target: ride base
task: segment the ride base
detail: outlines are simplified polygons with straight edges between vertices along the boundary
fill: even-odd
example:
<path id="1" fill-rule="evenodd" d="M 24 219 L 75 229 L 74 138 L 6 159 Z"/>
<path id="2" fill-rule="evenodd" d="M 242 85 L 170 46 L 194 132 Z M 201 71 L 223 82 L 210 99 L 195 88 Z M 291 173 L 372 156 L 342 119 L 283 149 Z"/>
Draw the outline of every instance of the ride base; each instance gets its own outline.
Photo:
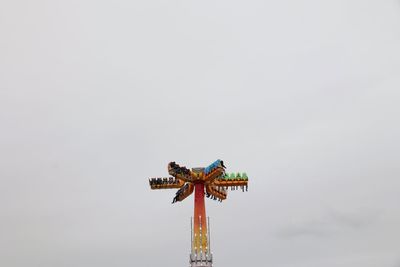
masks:
<path id="1" fill-rule="evenodd" d="M 197 254 L 191 254 L 190 257 L 190 267 L 212 267 L 212 254 L 210 253 L 199 253 Z"/>
<path id="2" fill-rule="evenodd" d="M 199 235 L 197 234 L 193 225 L 196 225 L 196 223 L 193 224 L 193 219 L 191 219 L 191 238 L 192 248 L 189 259 L 190 267 L 212 267 L 213 259 L 212 253 L 210 251 L 210 231 L 209 218 L 207 218 L 207 222 L 208 226 L 201 223 L 201 215 L 197 220 L 199 221 L 198 227 L 199 225 L 199 232 L 198 230 Z M 200 247 L 196 247 L 196 243 L 201 245 Z M 202 231 L 205 227 L 207 231 Z"/>

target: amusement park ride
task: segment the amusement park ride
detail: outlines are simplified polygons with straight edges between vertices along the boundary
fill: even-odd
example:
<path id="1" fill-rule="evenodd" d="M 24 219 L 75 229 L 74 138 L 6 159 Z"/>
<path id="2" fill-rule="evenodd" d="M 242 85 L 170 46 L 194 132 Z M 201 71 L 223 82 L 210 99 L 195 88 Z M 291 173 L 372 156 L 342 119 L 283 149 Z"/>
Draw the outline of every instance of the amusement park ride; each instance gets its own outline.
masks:
<path id="1" fill-rule="evenodd" d="M 174 177 L 164 178 L 151 178 L 149 181 L 151 189 L 170 189 L 179 188 L 172 202 L 182 201 L 194 192 L 194 215 L 192 224 L 190 266 L 195 267 L 203 266 L 204 267 L 211 267 L 213 262 L 210 250 L 210 243 L 209 226 L 209 219 L 207 225 L 205 206 L 205 196 L 214 200 L 222 201 L 226 199 L 228 189 L 235 190 L 240 189 L 247 192 L 248 184 L 248 176 L 244 173 L 236 173 L 227 174 L 222 160 L 218 160 L 206 167 L 188 169 L 180 166 L 174 162 L 168 163 L 168 173 Z"/>

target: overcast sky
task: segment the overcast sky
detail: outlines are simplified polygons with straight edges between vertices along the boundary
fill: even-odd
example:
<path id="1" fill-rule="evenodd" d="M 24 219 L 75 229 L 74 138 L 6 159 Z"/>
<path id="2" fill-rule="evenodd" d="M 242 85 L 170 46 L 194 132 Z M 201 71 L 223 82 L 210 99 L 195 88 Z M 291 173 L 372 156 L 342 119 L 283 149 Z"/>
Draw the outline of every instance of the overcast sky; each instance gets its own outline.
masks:
<path id="1" fill-rule="evenodd" d="M 0 5 L 0 267 L 123 267 L 188 266 L 190 243 L 190 219 L 193 211 L 193 197 L 171 206 L 175 191 L 150 191 L 148 177 L 167 176 L 167 162 L 174 161 L 188 167 L 206 166 L 218 158 L 223 159 L 230 172 L 245 171 L 249 176 L 249 193 L 229 192 L 228 199 L 222 203 L 207 200 L 207 211 L 211 219 L 211 246 L 216 267 L 268 266 L 277 267 L 400 267 L 400 6 L 400 2 L 392 0 L 338 0 L 332 1 L 194 0 L 129 0 L 99 1 L 89 0 L 51 1 L 1 0 Z"/>

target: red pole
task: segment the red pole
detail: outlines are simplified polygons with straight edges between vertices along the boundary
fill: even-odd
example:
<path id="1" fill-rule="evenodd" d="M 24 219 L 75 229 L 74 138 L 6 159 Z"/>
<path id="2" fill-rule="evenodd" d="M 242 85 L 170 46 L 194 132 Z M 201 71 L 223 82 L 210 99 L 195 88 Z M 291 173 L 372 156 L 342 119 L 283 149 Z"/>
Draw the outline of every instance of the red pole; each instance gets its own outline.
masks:
<path id="1" fill-rule="evenodd" d="M 205 203 L 204 192 L 205 188 L 204 187 L 204 183 L 195 183 L 194 208 L 194 242 L 193 246 L 196 251 L 202 250 L 204 252 L 208 251 L 207 242 L 207 227 L 206 218 Z"/>

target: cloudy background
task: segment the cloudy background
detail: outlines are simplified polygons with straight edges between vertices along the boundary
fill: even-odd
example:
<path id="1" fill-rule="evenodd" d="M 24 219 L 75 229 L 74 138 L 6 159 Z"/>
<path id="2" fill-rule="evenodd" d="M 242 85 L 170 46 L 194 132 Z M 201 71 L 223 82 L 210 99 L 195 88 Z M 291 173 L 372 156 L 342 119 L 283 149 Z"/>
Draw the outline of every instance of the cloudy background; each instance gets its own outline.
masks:
<path id="1" fill-rule="evenodd" d="M 229 171 L 246 171 L 250 178 L 249 193 L 231 192 L 224 204 L 207 200 L 207 210 L 211 220 L 212 247 L 216 267 L 262 266 L 291 267 L 400 267 L 400 125 L 400 2 L 392 0 L 281 1 L 193 0 L 37 1 L 1 0 L 0 9 L 0 267 L 68 267 L 187 266 L 190 242 L 189 218 L 192 214 L 193 197 L 171 206 L 174 191 L 150 191 L 147 178 L 167 175 L 166 163 L 173 160 L 189 167 L 204 166 L 219 158 L 224 159 Z"/>

